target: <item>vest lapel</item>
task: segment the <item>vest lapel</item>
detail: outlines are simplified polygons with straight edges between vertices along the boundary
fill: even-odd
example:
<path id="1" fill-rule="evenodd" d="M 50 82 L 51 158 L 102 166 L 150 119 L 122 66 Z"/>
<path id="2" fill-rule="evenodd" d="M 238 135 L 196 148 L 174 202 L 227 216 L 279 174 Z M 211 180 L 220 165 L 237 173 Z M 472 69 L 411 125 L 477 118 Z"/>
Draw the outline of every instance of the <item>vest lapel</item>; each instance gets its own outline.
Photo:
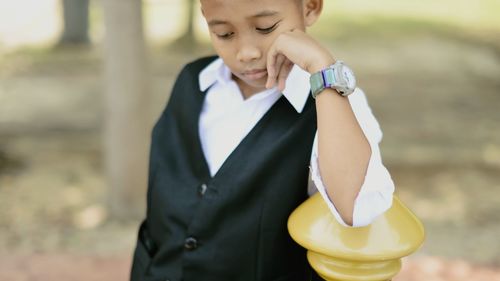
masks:
<path id="1" fill-rule="evenodd" d="M 225 173 L 230 167 L 242 148 L 243 146 L 247 146 L 253 139 L 256 131 L 265 123 L 269 121 L 277 107 L 282 106 L 286 106 L 286 100 L 284 96 L 281 96 L 262 117 L 248 133 L 228 156 L 216 173 L 213 177 L 211 176 L 207 161 L 203 153 L 199 131 L 199 119 L 204 99 L 206 95 L 207 90 L 203 92 L 198 90 L 196 94 L 196 114 L 197 118 L 194 118 L 194 124 L 190 124 L 189 128 L 195 131 L 191 132 L 191 134 L 196 136 L 196 143 L 193 148 L 195 156 L 194 157 L 195 162 L 203 164 L 196 164 L 201 171 L 201 179 L 208 182 L 212 181 L 216 178 Z M 222 139 L 225 136 L 221 136 Z"/>

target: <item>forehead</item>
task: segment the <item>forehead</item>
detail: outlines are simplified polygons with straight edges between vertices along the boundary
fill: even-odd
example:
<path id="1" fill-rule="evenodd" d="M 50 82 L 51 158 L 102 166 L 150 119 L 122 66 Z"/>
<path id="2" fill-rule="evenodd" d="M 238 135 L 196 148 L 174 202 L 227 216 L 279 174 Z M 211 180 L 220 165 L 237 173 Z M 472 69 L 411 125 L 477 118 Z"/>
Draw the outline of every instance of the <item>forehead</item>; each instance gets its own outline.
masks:
<path id="1" fill-rule="evenodd" d="M 235 17 L 241 19 L 246 18 L 250 18 L 254 16 L 264 15 L 265 16 L 270 14 L 270 12 L 286 13 L 298 7 L 297 0 L 201 0 L 201 7 L 207 20 L 215 17 L 218 18 L 231 18 Z"/>

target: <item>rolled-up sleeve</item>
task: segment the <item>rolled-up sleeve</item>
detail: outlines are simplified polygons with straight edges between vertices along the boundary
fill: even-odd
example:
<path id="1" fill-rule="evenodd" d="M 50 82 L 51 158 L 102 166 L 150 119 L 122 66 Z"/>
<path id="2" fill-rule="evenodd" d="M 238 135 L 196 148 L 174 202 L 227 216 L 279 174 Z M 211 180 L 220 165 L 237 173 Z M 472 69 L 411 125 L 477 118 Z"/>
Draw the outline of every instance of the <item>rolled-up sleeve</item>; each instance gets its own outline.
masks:
<path id="1" fill-rule="evenodd" d="M 361 89 L 357 88 L 354 93 L 348 96 L 349 101 L 356 118 L 371 147 L 371 154 L 363 184 L 355 200 L 353 215 L 353 227 L 359 227 L 368 225 L 373 222 L 376 218 L 392 206 L 392 198 L 394 190 L 394 184 L 389 172 L 383 164 L 380 153 L 379 144 L 382 139 L 382 132 L 378 123 L 369 106 L 365 95 Z M 311 171 L 311 178 L 314 185 L 308 192 L 311 195 L 319 191 L 337 221 L 345 226 L 349 226 L 343 220 L 332 202 L 327 195 L 326 190 L 321 177 L 318 165 L 318 150 L 317 131 L 316 133 L 312 148 L 310 169 Z"/>

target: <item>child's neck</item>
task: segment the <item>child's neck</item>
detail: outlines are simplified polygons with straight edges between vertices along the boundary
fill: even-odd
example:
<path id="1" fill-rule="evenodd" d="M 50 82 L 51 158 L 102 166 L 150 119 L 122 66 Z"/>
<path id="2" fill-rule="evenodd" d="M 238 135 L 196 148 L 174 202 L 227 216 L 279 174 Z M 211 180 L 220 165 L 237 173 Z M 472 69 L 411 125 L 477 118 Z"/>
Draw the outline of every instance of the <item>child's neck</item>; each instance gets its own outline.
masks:
<path id="1" fill-rule="evenodd" d="M 246 100 L 257 93 L 259 91 L 246 91 L 240 87 L 240 90 L 244 100 Z"/>
<path id="2" fill-rule="evenodd" d="M 256 94 L 265 90 L 266 88 L 264 87 L 260 88 L 252 87 L 247 84 L 233 75 L 233 80 L 235 80 L 239 88 L 244 100 L 245 100 Z"/>

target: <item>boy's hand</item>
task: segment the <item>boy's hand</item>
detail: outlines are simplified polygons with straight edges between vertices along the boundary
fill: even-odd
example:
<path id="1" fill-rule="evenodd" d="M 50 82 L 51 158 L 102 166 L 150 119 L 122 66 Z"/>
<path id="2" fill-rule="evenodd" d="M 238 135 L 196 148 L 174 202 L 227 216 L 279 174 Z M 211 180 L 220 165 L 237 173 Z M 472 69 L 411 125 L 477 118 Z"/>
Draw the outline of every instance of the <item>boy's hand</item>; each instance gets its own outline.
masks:
<path id="1" fill-rule="evenodd" d="M 329 51 L 322 46 L 313 38 L 301 30 L 295 29 L 290 31 L 281 33 L 268 50 L 267 59 L 267 65 L 268 79 L 266 83 L 266 88 L 271 88 L 277 83 L 280 91 L 284 90 L 286 80 L 294 64 L 295 64 L 311 74 L 321 70 L 336 62 L 329 52 Z"/>

